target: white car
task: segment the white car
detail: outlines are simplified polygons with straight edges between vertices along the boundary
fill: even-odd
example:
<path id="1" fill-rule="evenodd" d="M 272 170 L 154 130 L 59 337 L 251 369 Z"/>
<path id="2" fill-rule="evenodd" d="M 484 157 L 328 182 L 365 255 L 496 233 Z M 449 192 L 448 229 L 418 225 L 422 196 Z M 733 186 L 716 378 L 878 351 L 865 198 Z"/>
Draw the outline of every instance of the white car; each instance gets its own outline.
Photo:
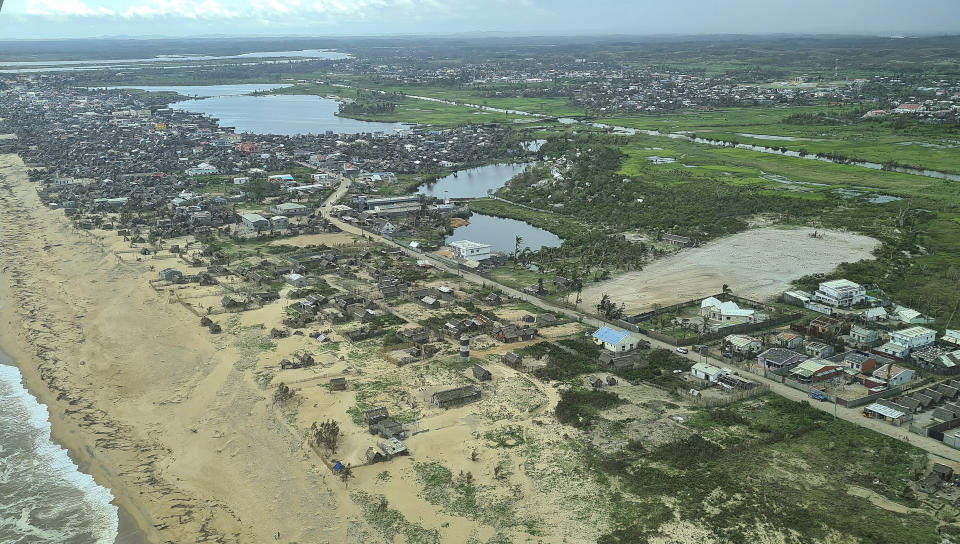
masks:
<path id="1" fill-rule="evenodd" d="M 687 354 L 689 350 L 686 348 L 681 347 L 677 347 L 676 350 L 679 353 L 683 354 Z"/>

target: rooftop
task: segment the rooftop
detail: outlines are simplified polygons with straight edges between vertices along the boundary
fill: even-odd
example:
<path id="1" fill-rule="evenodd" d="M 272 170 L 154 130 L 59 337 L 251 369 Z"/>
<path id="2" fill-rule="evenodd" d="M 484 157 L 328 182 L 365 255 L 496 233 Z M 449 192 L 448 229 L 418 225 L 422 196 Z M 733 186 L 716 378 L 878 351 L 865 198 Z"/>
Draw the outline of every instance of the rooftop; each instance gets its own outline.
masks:
<path id="1" fill-rule="evenodd" d="M 903 338 L 915 338 L 930 334 L 935 334 L 935 330 L 920 326 L 916 326 L 905 329 L 892 332 L 890 336 L 896 335 Z"/>
<path id="2" fill-rule="evenodd" d="M 623 330 L 618 331 L 618 330 L 603 326 L 595 332 L 592 337 L 609 344 L 617 344 L 630 335 L 629 331 Z"/>
<path id="3" fill-rule="evenodd" d="M 489 248 L 492 246 L 489 244 L 475 242 L 468 240 L 452 241 L 448 245 L 462 250 L 477 249 L 482 249 Z"/>
<path id="4" fill-rule="evenodd" d="M 874 403 L 867 406 L 864 410 L 871 411 L 882 415 L 888 418 L 894 418 L 894 419 L 902 417 L 906 414 L 898 410 L 882 405 L 878 403 Z"/>

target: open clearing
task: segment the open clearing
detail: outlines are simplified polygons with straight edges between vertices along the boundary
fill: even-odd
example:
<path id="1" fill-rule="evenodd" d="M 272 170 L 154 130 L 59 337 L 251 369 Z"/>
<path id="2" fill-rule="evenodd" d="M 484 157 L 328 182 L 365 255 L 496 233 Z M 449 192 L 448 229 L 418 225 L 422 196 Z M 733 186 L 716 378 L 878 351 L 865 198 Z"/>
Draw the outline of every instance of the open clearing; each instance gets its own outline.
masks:
<path id="1" fill-rule="evenodd" d="M 702 247 L 684 250 L 676 254 L 654 262 L 641 271 L 629 272 L 610 280 L 587 286 L 583 292 L 584 308 L 595 307 L 605 292 L 617 303 L 624 303 L 628 314 L 649 310 L 656 304 L 664 306 L 717 293 L 725 283 L 738 295 L 759 300 L 774 296 L 788 288 L 791 281 L 808 274 L 830 272 L 841 263 L 872 259 L 871 253 L 880 242 L 872 238 L 847 232 L 816 230 L 820 237 L 812 238 L 813 228 L 777 228 L 771 227 L 747 231 L 713 241 Z"/>

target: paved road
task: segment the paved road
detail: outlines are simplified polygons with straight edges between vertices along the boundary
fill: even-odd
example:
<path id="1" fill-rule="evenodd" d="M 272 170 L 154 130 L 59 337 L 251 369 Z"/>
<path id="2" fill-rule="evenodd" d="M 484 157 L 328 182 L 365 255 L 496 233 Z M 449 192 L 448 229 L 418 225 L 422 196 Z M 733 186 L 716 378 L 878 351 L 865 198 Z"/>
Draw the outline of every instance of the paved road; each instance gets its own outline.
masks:
<path id="1" fill-rule="evenodd" d="M 560 314 L 598 328 L 604 325 L 619 328 L 587 314 L 556 305 L 455 266 L 448 261 L 411 248 L 392 240 L 358 228 L 329 215 L 332 206 L 346 194 L 352 181 L 342 176 L 337 190 L 326 200 L 321 209 L 321 214 L 344 231 L 366 237 L 384 244 L 398 247 L 411 257 L 429 262 L 436 268 L 459 275 L 471 282 L 496 288 L 508 295 L 528 302 L 548 312 Z M 862 409 L 841 407 L 832 403 L 815 401 L 804 392 L 756 374 L 750 373 L 752 378 L 769 386 L 772 392 L 796 401 L 810 401 L 811 405 L 840 418 L 911 444 L 925 450 L 939 461 L 960 470 L 960 450 L 952 448 L 940 441 L 910 433 L 906 426 L 900 427 L 862 416 Z M 683 355 L 693 361 L 703 361 L 718 367 L 730 367 L 729 362 L 693 353 Z M 634 332 L 638 336 L 650 342 L 652 347 L 675 350 L 674 346 Z"/>

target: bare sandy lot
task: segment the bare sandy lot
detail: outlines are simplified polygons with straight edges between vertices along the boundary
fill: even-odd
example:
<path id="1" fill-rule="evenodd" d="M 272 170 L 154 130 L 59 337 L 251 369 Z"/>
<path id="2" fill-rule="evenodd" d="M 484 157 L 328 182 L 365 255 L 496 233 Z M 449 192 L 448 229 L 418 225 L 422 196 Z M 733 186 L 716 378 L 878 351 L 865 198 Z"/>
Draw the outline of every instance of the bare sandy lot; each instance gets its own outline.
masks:
<path id="1" fill-rule="evenodd" d="M 641 271 L 627 273 L 610 280 L 587 286 L 583 292 L 584 308 L 595 307 L 605 292 L 616 302 L 625 304 L 627 313 L 635 313 L 651 309 L 655 304 L 666 305 L 717 293 L 725 283 L 738 295 L 760 300 L 775 296 L 789 287 L 790 281 L 808 274 L 829 272 L 841 263 L 872 259 L 871 252 L 880 244 L 876 239 L 847 232 L 816 230 L 822 237 L 812 238 L 813 228 L 777 228 L 771 227 L 751 230 L 714 241 L 702 247 L 684 250 L 672 256 L 653 262 Z"/>

